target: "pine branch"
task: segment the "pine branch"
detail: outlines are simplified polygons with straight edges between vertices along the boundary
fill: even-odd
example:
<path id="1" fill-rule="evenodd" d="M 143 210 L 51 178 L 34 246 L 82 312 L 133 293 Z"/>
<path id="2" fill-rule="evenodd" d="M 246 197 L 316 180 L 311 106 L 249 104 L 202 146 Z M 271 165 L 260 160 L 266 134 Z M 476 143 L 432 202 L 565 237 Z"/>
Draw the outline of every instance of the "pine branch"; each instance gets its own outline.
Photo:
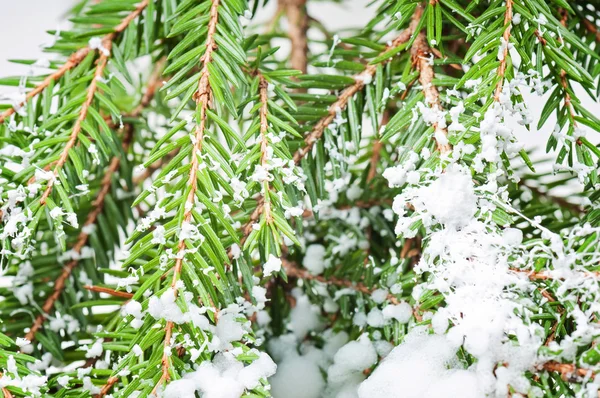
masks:
<path id="1" fill-rule="evenodd" d="M 315 281 L 328 285 L 351 289 L 364 294 L 369 295 L 375 290 L 368 287 L 362 283 L 338 278 L 333 276 L 327 277 L 320 275 L 314 275 L 302 268 L 296 263 L 283 258 L 282 263 L 287 275 L 292 278 Z M 399 302 L 397 298 L 391 294 L 387 294 L 387 300 L 394 304 L 398 304 Z"/>
<path id="2" fill-rule="evenodd" d="M 122 161 L 119 156 L 114 156 L 111 161 L 101 181 L 101 187 L 92 205 L 93 209 L 88 215 L 82 229 L 72 250 L 79 254 L 84 246 L 87 244 L 90 236 L 86 231 L 86 226 L 94 225 L 97 221 L 98 216 L 103 212 L 106 197 L 111 189 L 112 178 L 118 170 Z M 54 307 L 55 304 L 62 294 L 66 286 L 66 282 L 71 275 L 73 271 L 79 264 L 79 260 L 75 259 L 70 261 L 64 268 L 62 272 L 55 282 L 53 292 L 47 299 L 42 307 L 42 312 L 36 317 L 32 326 L 25 337 L 28 341 L 34 342 L 37 331 L 41 328 Z M 152 73 L 145 92 L 139 104 L 130 115 L 132 117 L 138 117 L 142 112 L 151 102 L 157 90 L 162 83 L 161 78 L 161 72 L 164 66 L 164 61 L 159 61 Z M 125 126 L 125 135 L 122 144 L 123 149 L 126 154 L 133 137 L 133 126 L 129 124 Z"/>
<path id="3" fill-rule="evenodd" d="M 76 253 L 79 254 L 88 241 L 90 235 L 86 232 L 86 227 L 90 226 L 95 224 L 103 209 L 106 197 L 110 191 L 113 175 L 118 171 L 121 160 L 118 156 L 114 156 L 102 180 L 99 192 L 96 198 L 92 204 L 93 209 L 88 215 L 82 229 L 72 250 Z M 63 269 L 63 271 L 55 282 L 53 292 L 46 300 L 42 308 L 42 312 L 35 318 L 34 322 L 29 331 L 24 337 L 33 343 L 36 334 L 43 325 L 54 306 L 56 302 L 60 297 L 64 290 L 68 279 L 80 261 L 76 259 L 70 261 Z M 130 141 L 132 137 L 133 130 L 129 128 L 123 141 L 123 146 L 125 150 L 129 147 Z"/>
<path id="4" fill-rule="evenodd" d="M 503 85 L 506 71 L 507 61 L 509 53 L 509 46 L 511 34 L 512 21 L 513 15 L 513 0 L 506 0 L 504 22 L 505 29 L 503 35 L 503 55 L 499 66 L 497 70 L 497 74 L 500 78 L 496 86 L 494 97 L 495 101 L 499 101 L 503 89 Z"/>
<path id="5" fill-rule="evenodd" d="M 424 33 L 420 32 L 414 42 L 411 51 L 413 61 L 419 71 L 419 81 L 422 87 L 423 93 L 425 96 L 425 102 L 436 112 L 442 112 L 443 110 L 440 100 L 439 93 L 436 87 L 433 83 L 435 76 L 432 65 L 432 60 L 433 54 L 427 43 L 426 37 Z M 443 155 L 448 153 L 453 149 L 447 140 L 448 130 L 444 127 L 440 126 L 438 122 L 434 122 L 433 127 L 438 151 Z"/>
<path id="6" fill-rule="evenodd" d="M 207 112 L 212 96 L 212 90 L 209 79 L 209 65 L 212 61 L 212 54 L 217 48 L 215 37 L 219 15 L 220 0 L 211 0 L 210 16 L 206 44 L 206 50 L 201 59 L 202 65 L 201 75 L 194 98 L 199 109 L 199 121 L 196 126 L 188 184 L 191 187 L 185 202 L 185 211 L 181 222 L 190 223 L 192 216 L 198 182 L 197 174 L 199 167 L 199 157 L 202 151 L 202 147 L 207 120 Z M 164 346 L 162 360 L 162 374 L 151 393 L 156 394 L 157 389 L 164 383 L 168 382 L 170 378 L 169 372 L 170 364 L 169 350 L 175 322 L 168 320 L 165 327 Z M 177 282 L 179 280 L 186 248 L 185 238 L 181 237 L 179 240 L 171 284 L 171 288 L 175 297 L 178 295 Z"/>
<path id="7" fill-rule="evenodd" d="M 82 124 L 85 120 L 88 114 L 88 110 L 91 105 L 96 93 L 98 80 L 102 78 L 107 64 L 108 57 L 108 53 L 111 49 L 112 43 L 111 39 L 102 43 L 107 52 L 103 52 L 100 57 L 92 80 L 88 88 L 86 99 L 81 108 L 80 112 L 68 141 L 63 150 L 54 168 L 53 173 L 54 177 L 49 180 L 46 188 L 40 199 L 40 203 L 42 206 L 46 204 L 46 200 L 51 194 L 53 186 L 69 156 L 69 152 L 75 145 L 82 128 Z"/>
<path id="8" fill-rule="evenodd" d="M 42 92 L 51 84 L 57 81 L 68 71 L 80 64 L 92 50 L 89 46 L 78 50 L 71 55 L 65 63 L 55 72 L 46 77 L 43 81 L 27 94 L 25 100 L 20 103 L 15 107 L 12 107 L 0 114 L 0 124 L 4 123 L 4 121 L 22 107 L 30 100 Z M 116 26 L 112 32 L 104 36 L 101 42 L 110 46 L 117 35 L 121 33 L 128 27 L 130 23 L 138 17 L 148 5 L 150 0 L 144 0 L 137 5 L 135 10 L 122 20 L 120 24 Z"/>
<path id="9" fill-rule="evenodd" d="M 354 76 L 355 83 L 343 90 L 336 100 L 328 109 L 328 114 L 319 121 L 312 130 L 305 138 L 303 147 L 297 150 L 294 154 L 292 158 L 295 164 L 299 165 L 301 161 L 311 150 L 314 145 L 322 136 L 325 130 L 334 120 L 338 112 L 344 110 L 349 100 L 365 86 L 365 81 L 370 81 L 374 75 L 377 69 L 377 64 L 371 64 L 366 67 L 364 71 Z M 381 52 L 381 55 L 408 42 L 412 37 L 418 25 L 423 12 L 422 7 L 417 7 L 408 28 L 402 32 L 396 39 Z M 257 202 L 255 209 L 251 213 L 249 219 L 242 228 L 242 237 L 240 241 L 243 244 L 252 231 L 254 225 L 259 218 L 263 211 L 264 203 L 264 198 L 260 197 Z M 229 259 L 233 258 L 232 249 L 228 250 Z M 384 64 L 391 60 L 387 59 L 381 62 Z"/>
<path id="10" fill-rule="evenodd" d="M 351 98 L 365 86 L 365 82 L 371 80 L 377 69 L 377 64 L 369 64 L 363 71 L 353 76 L 355 83 L 343 90 L 335 102 L 329 107 L 328 114 L 317 123 L 310 133 L 306 136 L 303 147 L 297 150 L 293 157 L 294 163 L 299 164 L 304 156 L 309 153 L 313 146 L 322 136 L 325 130 L 334 120 L 338 112 L 344 110 L 350 98 Z M 406 43 L 411 39 L 420 21 L 423 11 L 422 6 L 417 6 L 411 20 L 409 27 L 393 40 L 380 54 L 381 55 Z M 381 62 L 384 64 L 391 60 L 387 59 Z"/>
<path id="11" fill-rule="evenodd" d="M 262 167 L 266 169 L 268 166 L 268 157 L 269 141 L 267 137 L 268 127 L 268 121 L 267 117 L 268 113 L 268 84 L 263 75 L 259 75 L 259 99 L 261 104 L 259 113 L 260 115 L 260 144 L 261 156 L 260 160 Z M 273 218 L 271 214 L 271 202 L 269 194 L 271 190 L 269 182 L 265 180 L 264 185 L 263 199 L 264 203 L 262 207 L 262 213 L 265 218 L 267 225 L 271 225 L 273 222 Z"/>

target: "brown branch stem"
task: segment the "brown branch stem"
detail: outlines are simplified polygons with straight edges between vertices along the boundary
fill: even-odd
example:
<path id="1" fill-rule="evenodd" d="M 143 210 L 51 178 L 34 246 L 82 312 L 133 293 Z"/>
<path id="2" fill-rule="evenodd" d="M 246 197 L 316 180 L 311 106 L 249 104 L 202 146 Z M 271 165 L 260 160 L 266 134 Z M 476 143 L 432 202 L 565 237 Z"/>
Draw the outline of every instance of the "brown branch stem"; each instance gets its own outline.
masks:
<path id="1" fill-rule="evenodd" d="M 291 51 L 290 58 L 292 68 L 299 70 L 303 73 L 307 73 L 308 59 L 308 44 L 307 35 L 309 20 L 306 8 L 306 0 L 280 0 L 283 4 L 287 19 L 289 23 L 288 33 L 291 43 Z"/>
<path id="2" fill-rule="evenodd" d="M 431 60 L 433 56 L 431 49 L 427 43 L 426 35 L 421 31 L 415 40 L 411 49 L 411 53 L 413 61 L 419 71 L 419 79 L 426 102 L 429 107 L 438 112 L 443 110 L 441 103 L 438 89 L 433 83 L 435 76 Z M 448 130 L 436 122 L 433 125 L 435 133 L 436 142 L 438 151 L 442 154 L 446 154 L 452 150 L 451 146 L 447 141 Z"/>
<path id="3" fill-rule="evenodd" d="M 498 67 L 497 74 L 500 78 L 496 86 L 495 91 L 494 97 L 495 101 L 499 101 L 502 92 L 507 63 L 507 59 L 509 54 L 509 44 L 510 40 L 513 14 L 512 7 L 513 9 L 513 0 L 506 0 L 506 9 L 504 19 L 505 30 L 503 34 L 504 45 L 503 52 L 503 56 Z"/>
<path id="4" fill-rule="evenodd" d="M 303 147 L 297 150 L 293 156 L 293 161 L 298 165 L 301 161 L 311 150 L 314 145 L 322 136 L 325 130 L 333 121 L 338 113 L 346 108 L 348 101 L 358 92 L 364 88 L 366 81 L 370 81 L 375 74 L 377 67 L 376 63 L 367 66 L 363 72 L 354 75 L 355 83 L 343 90 L 336 101 L 329 107 L 328 114 L 322 118 L 305 138 Z M 414 13 L 408 28 L 401 32 L 381 53 L 382 54 L 409 41 L 416 30 L 423 12 L 422 6 L 417 6 Z M 262 209 L 264 205 L 264 198 L 260 197 L 257 201 L 256 207 L 252 212 L 249 219 L 242 228 L 242 237 L 240 241 L 243 244 L 252 231 L 253 225 L 259 218 L 262 213 Z M 232 249 L 228 249 L 228 255 L 231 260 L 232 257 Z M 381 63 L 387 63 L 391 59 L 387 59 Z"/>
<path id="5" fill-rule="evenodd" d="M 84 289 L 95 292 L 100 293 L 104 293 L 108 294 L 112 296 L 130 299 L 133 297 L 133 294 L 127 292 L 119 291 L 106 287 L 91 285 L 86 285 L 85 284 Z"/>
<path id="6" fill-rule="evenodd" d="M 207 114 L 212 96 L 212 91 L 209 79 L 209 65 L 212 61 L 212 54 L 217 48 L 215 36 L 217 30 L 219 0 L 212 0 L 206 43 L 206 50 L 201 59 L 203 65 L 197 91 L 194 96 L 197 106 L 200 110 L 199 121 L 196 125 L 188 183 L 190 188 L 185 204 L 186 209 L 183 215 L 182 223 L 189 223 L 192 219 L 196 193 L 198 185 L 199 156 L 201 152 L 207 120 Z M 170 357 L 169 352 L 174 325 L 173 321 L 167 321 L 165 326 L 164 347 L 162 359 L 162 373 L 161 377 L 153 389 L 152 394 L 156 395 L 158 387 L 169 380 Z M 186 248 L 185 238 L 180 238 L 178 245 L 171 284 L 171 288 L 176 298 L 178 292 L 176 284 L 179 280 Z"/>
<path id="7" fill-rule="evenodd" d="M 94 224 L 103 209 L 105 200 L 110 190 L 113 175 L 117 172 L 120 164 L 120 157 L 114 156 L 101 182 L 101 187 L 97 196 L 92 204 L 93 208 L 87 217 L 83 227 L 72 250 L 79 254 L 88 241 L 90 235 L 86 231 L 86 226 L 90 226 Z M 54 288 L 52 293 L 46 300 L 42 308 L 42 312 L 36 318 L 25 338 L 30 341 L 35 341 L 35 335 L 43 325 L 66 286 L 66 282 L 79 263 L 79 259 L 75 259 L 67 263 L 62 272 L 54 284 Z M 123 142 L 123 147 L 128 148 L 132 134 L 131 128 Z"/>

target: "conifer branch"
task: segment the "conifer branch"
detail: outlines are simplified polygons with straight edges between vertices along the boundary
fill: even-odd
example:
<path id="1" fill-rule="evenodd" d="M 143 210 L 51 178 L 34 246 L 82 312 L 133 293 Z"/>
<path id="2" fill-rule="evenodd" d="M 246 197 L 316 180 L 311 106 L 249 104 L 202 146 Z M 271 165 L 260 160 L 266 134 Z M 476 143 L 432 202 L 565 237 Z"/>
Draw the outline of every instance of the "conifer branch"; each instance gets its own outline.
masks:
<path id="1" fill-rule="evenodd" d="M 371 64 L 366 67 L 364 71 L 353 76 L 355 83 L 343 90 L 336 101 L 329 107 L 328 114 L 320 120 L 306 137 L 304 141 L 304 146 L 295 152 L 292 159 L 296 165 L 299 165 L 304 156 L 309 153 L 313 146 L 322 136 L 325 130 L 334 120 L 338 112 L 344 110 L 349 100 L 365 86 L 365 81 L 370 81 L 374 75 L 377 69 L 377 64 Z M 418 25 L 423 12 L 422 6 L 417 6 L 414 13 L 409 26 L 380 53 L 383 54 L 391 49 L 395 48 L 404 44 L 410 40 Z M 260 197 L 255 208 L 252 212 L 248 221 L 242 228 L 242 237 L 240 241 L 243 244 L 252 231 L 253 226 L 261 215 L 264 204 L 264 198 Z M 231 247 L 228 251 L 228 255 L 231 260 L 233 256 Z M 389 63 L 388 59 L 381 63 Z"/>
<path id="2" fill-rule="evenodd" d="M 51 194 L 54 184 L 69 156 L 69 152 L 75 145 L 82 127 L 82 124 L 85 120 L 87 116 L 88 110 L 91 105 L 96 93 L 98 80 L 102 78 L 108 59 L 108 52 L 111 49 L 112 41 L 106 41 L 103 45 L 107 52 L 101 54 L 92 80 L 87 91 L 86 99 L 81 108 L 80 112 L 68 141 L 63 150 L 53 170 L 53 177 L 49 180 L 46 188 L 40 199 L 40 203 L 42 206 L 46 204 L 46 200 Z"/>
<path id="3" fill-rule="evenodd" d="M 218 10 L 221 0 L 212 0 L 206 43 L 206 50 L 201 59 L 203 65 L 197 91 L 193 95 L 200 112 L 199 121 L 196 125 L 188 183 L 190 189 L 185 202 L 185 210 L 182 221 L 189 223 L 192 218 L 198 182 L 197 174 L 199 169 L 199 158 L 202 148 L 207 120 L 207 113 L 212 97 L 212 91 L 209 79 L 209 65 L 212 61 L 212 54 L 217 48 L 215 37 L 219 15 Z M 155 394 L 160 385 L 169 381 L 170 356 L 169 351 L 174 325 L 174 321 L 166 321 L 162 362 L 162 374 L 151 394 Z M 171 288 L 175 297 L 179 294 L 176 285 L 180 275 L 185 255 L 186 245 L 184 238 L 180 238 L 177 249 L 177 254 L 173 270 Z"/>
<path id="4" fill-rule="evenodd" d="M 294 278 L 319 282 L 328 285 L 351 289 L 361 293 L 369 295 L 375 290 L 368 287 L 362 283 L 339 278 L 331 276 L 329 277 L 325 277 L 321 275 L 313 275 L 307 270 L 302 268 L 297 264 L 282 257 L 282 264 L 286 272 L 287 276 Z M 398 304 L 399 302 L 397 298 L 391 294 L 387 294 L 387 300 L 394 304 Z"/>
<path id="5" fill-rule="evenodd" d="M 259 75 L 259 98 L 261 105 L 259 113 L 260 115 L 260 134 L 261 156 L 260 160 L 262 167 L 266 169 L 268 166 L 268 157 L 269 141 L 267 137 L 268 127 L 268 121 L 267 117 L 268 113 L 268 83 L 263 75 Z M 271 201 L 269 195 L 270 189 L 270 185 L 268 181 L 264 181 L 263 207 L 263 214 L 268 225 L 273 224 L 273 219 L 271 213 Z"/>
<path id="6" fill-rule="evenodd" d="M 85 227 L 91 226 L 95 224 L 99 215 L 103 210 L 106 197 L 110 191 L 113 175 L 118 171 L 121 160 L 118 156 L 114 156 L 101 182 L 101 187 L 97 196 L 92 205 L 93 209 L 88 215 L 82 229 L 72 250 L 79 255 L 82 249 L 87 243 L 90 236 Z M 65 288 L 68 279 L 79 263 L 79 259 L 75 259 L 66 264 L 62 272 L 54 284 L 54 288 L 52 294 L 47 298 L 42 307 L 42 311 L 35 319 L 33 324 L 25 337 L 28 340 L 34 342 L 36 334 L 41 328 L 53 309 L 57 300 L 59 299 Z M 123 142 L 123 148 L 128 149 L 133 131 L 130 127 Z"/>
<path id="7" fill-rule="evenodd" d="M 0 114 L 0 124 L 22 107 L 30 100 L 41 93 L 51 84 L 57 81 L 68 71 L 79 65 L 92 50 L 89 46 L 80 49 L 73 53 L 63 65 L 59 69 L 48 76 L 38 85 L 34 89 L 27 93 L 25 100 L 17 105 L 10 108 Z M 138 17 L 148 5 L 150 0 L 142 0 L 133 11 L 122 20 L 120 24 L 116 26 L 112 32 L 104 36 L 102 40 L 103 45 L 110 43 L 111 45 L 116 36 L 124 31 L 134 19 Z"/>
<path id="8" fill-rule="evenodd" d="M 304 156 L 309 153 L 313 146 L 322 136 L 325 130 L 333 121 L 338 113 L 346 108 L 348 101 L 365 86 L 365 81 L 371 81 L 377 69 L 377 64 L 369 64 L 363 71 L 353 76 L 355 83 L 343 90 L 336 101 L 329 107 L 327 115 L 320 120 L 306 137 L 304 141 L 304 146 L 296 151 L 293 157 L 294 163 L 299 164 Z M 400 33 L 381 53 L 383 54 L 392 49 L 400 46 L 408 42 L 413 36 L 420 21 L 423 11 L 422 6 L 418 5 L 412 17 L 409 27 Z M 388 59 L 381 62 L 384 64 L 391 60 Z"/>
<path id="9" fill-rule="evenodd" d="M 411 51 L 412 58 L 419 71 L 419 81 L 422 87 L 423 93 L 425 97 L 425 102 L 436 112 L 442 112 L 443 108 L 440 101 L 439 93 L 433 82 L 435 75 L 432 65 L 432 60 L 434 55 L 431 51 L 424 33 L 420 32 L 414 42 Z M 447 141 L 448 132 L 446 128 L 439 125 L 436 121 L 433 125 L 434 129 L 436 142 L 438 151 L 443 155 L 451 151 L 452 147 Z"/>
<path id="10" fill-rule="evenodd" d="M 494 100 L 498 102 L 500 100 L 500 96 L 502 92 L 503 86 L 506 70 L 507 64 L 507 60 L 509 53 L 509 47 L 511 32 L 513 13 L 512 9 L 513 7 L 513 0 L 506 0 L 504 22 L 505 29 L 503 35 L 503 46 L 502 53 L 503 55 L 499 66 L 497 70 L 497 74 L 500 78 L 496 86 L 494 97 Z"/>
<path id="11" fill-rule="evenodd" d="M 113 175 L 118 171 L 121 161 L 120 156 L 114 156 L 101 182 L 101 187 L 97 196 L 92 204 L 93 209 L 88 215 L 85 223 L 72 250 L 79 254 L 88 241 L 89 235 L 85 232 L 85 226 L 89 226 L 95 224 L 97 219 L 104 207 L 104 201 L 110 190 Z M 43 325 L 48 316 L 54 307 L 55 303 L 61 295 L 66 286 L 66 282 L 80 261 L 75 259 L 68 263 L 55 283 L 53 293 L 45 302 L 42 308 L 43 312 L 36 317 L 32 326 L 26 336 L 27 340 L 34 341 L 36 333 Z M 146 91 L 139 104 L 131 114 L 132 117 L 137 117 L 151 102 L 158 88 L 162 85 L 161 76 L 161 72 L 164 65 L 164 61 L 159 61 L 149 80 Z M 128 149 L 133 137 L 133 126 L 128 124 L 125 128 L 125 135 L 122 145 L 125 152 Z"/>

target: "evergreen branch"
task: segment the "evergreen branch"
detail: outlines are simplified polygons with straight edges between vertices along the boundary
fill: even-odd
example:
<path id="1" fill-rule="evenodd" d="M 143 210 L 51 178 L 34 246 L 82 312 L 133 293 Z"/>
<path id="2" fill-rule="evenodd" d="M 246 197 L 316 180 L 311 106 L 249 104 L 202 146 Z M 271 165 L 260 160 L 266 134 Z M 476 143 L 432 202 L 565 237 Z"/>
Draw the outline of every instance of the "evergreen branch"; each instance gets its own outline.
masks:
<path id="1" fill-rule="evenodd" d="M 365 82 L 371 80 L 377 69 L 377 64 L 371 64 L 366 67 L 364 71 L 353 76 L 355 83 L 344 89 L 337 99 L 328 109 L 328 113 L 314 127 L 304 140 L 304 145 L 294 153 L 292 158 L 295 164 L 299 165 L 301 161 L 310 151 L 314 145 L 322 136 L 325 130 L 334 120 L 338 112 L 344 110 L 349 100 L 365 86 Z M 422 7 L 418 6 L 413 15 L 409 27 L 400 33 L 400 35 L 389 44 L 381 54 L 398 47 L 408 42 L 412 37 L 420 21 L 423 11 Z M 263 211 L 264 202 L 264 198 L 260 197 L 246 224 L 242 228 L 242 237 L 240 241 L 242 246 L 252 231 L 253 226 L 259 218 Z M 232 260 L 233 254 L 231 247 L 228 251 L 228 257 Z M 391 60 L 387 59 L 381 62 L 384 64 Z"/>
<path id="2" fill-rule="evenodd" d="M 443 110 L 440 100 L 439 93 L 436 87 L 433 83 L 435 75 L 430 58 L 433 54 L 427 42 L 425 33 L 420 32 L 414 42 L 411 51 L 412 58 L 419 71 L 419 81 L 422 87 L 423 93 L 425 97 L 425 102 L 436 112 L 442 112 Z M 441 127 L 437 121 L 433 125 L 438 151 L 443 155 L 449 153 L 452 149 L 447 139 L 448 132 L 446 127 Z"/>
<path id="3" fill-rule="evenodd" d="M 259 75 L 259 98 L 261 105 L 259 113 L 260 115 L 260 122 L 261 154 L 260 160 L 261 164 L 264 168 L 268 168 L 268 153 L 269 141 L 267 137 L 268 127 L 268 121 L 267 117 L 268 113 L 268 84 L 263 75 Z M 271 189 L 268 181 L 264 181 L 264 188 L 263 199 L 264 203 L 262 212 L 265 218 L 267 225 L 270 225 L 274 222 L 271 214 L 271 201 L 269 195 Z"/>
<path id="4" fill-rule="evenodd" d="M 80 132 L 82 128 L 82 124 L 85 120 L 87 116 L 89 107 L 90 107 L 96 93 L 98 80 L 102 78 L 107 64 L 108 56 L 108 52 L 110 51 L 112 44 L 112 40 L 106 40 L 103 45 L 107 52 L 103 52 L 100 57 L 92 80 L 87 91 L 86 99 L 82 106 L 68 141 L 63 150 L 53 170 L 54 177 L 49 180 L 46 188 L 40 199 L 40 203 L 42 206 L 46 204 L 47 199 L 51 193 L 55 182 L 59 174 L 67 160 L 69 155 L 69 151 L 75 146 Z"/>
<path id="5" fill-rule="evenodd" d="M 351 98 L 365 86 L 365 82 L 371 80 L 377 69 L 377 64 L 369 64 L 363 71 L 353 76 L 355 83 L 344 89 L 335 102 L 329 107 L 327 115 L 320 120 L 306 137 L 304 141 L 304 146 L 296 151 L 293 157 L 294 163 L 299 164 L 304 156 L 309 153 L 313 146 L 322 136 L 325 130 L 334 120 L 338 112 L 344 110 L 350 98 Z M 408 28 L 401 32 L 380 54 L 381 55 L 408 42 L 412 37 L 418 26 L 424 9 L 419 5 L 415 10 Z M 384 64 L 391 60 L 387 59 L 381 62 Z"/>
<path id="6" fill-rule="evenodd" d="M 297 264 L 282 257 L 282 264 L 286 272 L 287 276 L 294 278 L 319 282 L 328 285 L 344 288 L 348 288 L 367 295 L 370 295 L 375 289 L 370 288 L 362 283 L 338 278 L 333 276 L 327 277 L 320 275 L 312 275 L 309 271 L 302 268 Z M 399 304 L 398 299 L 392 294 L 387 294 L 387 300 L 394 304 Z"/>
<path id="7" fill-rule="evenodd" d="M 43 81 L 27 94 L 25 100 L 17 105 L 10 108 L 0 114 L 0 124 L 22 107 L 30 100 L 41 93 L 51 84 L 57 81 L 68 71 L 80 64 L 92 49 L 88 46 L 78 50 L 72 54 L 64 64 L 55 72 L 46 77 Z M 116 26 L 112 32 L 104 36 L 102 40 L 103 45 L 112 42 L 116 36 L 124 31 L 134 19 L 138 17 L 148 5 L 150 0 L 142 0 L 133 11 L 122 20 L 120 24 Z"/>
<path id="8" fill-rule="evenodd" d="M 108 294 L 112 296 L 130 299 L 134 295 L 131 293 L 120 291 L 105 287 L 92 285 L 85 285 L 84 288 L 85 289 L 89 291 L 100 293 L 104 293 Z"/>
<path id="9" fill-rule="evenodd" d="M 215 35 L 217 30 L 219 0 L 212 0 L 206 43 L 206 50 L 201 59 L 203 65 L 197 91 L 193 96 L 200 111 L 199 120 L 195 129 L 195 138 L 193 147 L 190 171 L 187 185 L 191 187 L 185 202 L 185 211 L 182 218 L 182 222 L 190 222 L 192 218 L 193 207 L 198 186 L 197 174 L 199 167 L 199 157 L 201 153 L 207 119 L 207 113 L 212 95 L 212 91 L 209 79 L 209 65 L 212 61 L 212 54 L 216 47 Z M 174 322 L 169 320 L 165 326 L 164 346 L 162 360 L 162 374 L 152 391 L 154 395 L 158 388 L 170 379 L 169 371 L 170 365 L 169 349 L 174 326 Z M 182 269 L 186 246 L 185 240 L 182 236 L 179 240 L 171 284 L 174 296 L 178 296 L 177 282 Z"/>
<path id="10" fill-rule="evenodd" d="M 494 97 L 495 101 L 499 101 L 502 92 L 505 75 L 506 71 L 507 63 L 507 59 L 509 52 L 509 44 L 511 35 L 511 31 L 513 14 L 512 7 L 513 9 L 513 0 L 506 0 L 505 8 L 506 7 L 504 19 L 505 31 L 504 29 L 503 38 L 504 42 L 503 55 L 502 59 L 500 60 L 500 64 L 497 70 L 497 74 L 500 78 L 496 86 Z"/>
<path id="11" fill-rule="evenodd" d="M 88 215 L 82 229 L 72 250 L 79 254 L 88 241 L 90 235 L 86 231 L 85 227 L 90 226 L 95 224 L 104 207 L 105 200 L 110 190 L 113 175 L 118 171 L 121 160 L 119 156 L 114 156 L 101 182 L 101 187 L 97 196 L 92 205 L 93 209 Z M 54 307 L 55 303 L 59 299 L 65 288 L 67 280 L 79 263 L 79 259 L 74 259 L 67 264 L 58 278 L 55 282 L 53 292 L 47 299 L 42 307 L 42 311 L 35 319 L 33 324 L 25 337 L 28 340 L 34 342 L 36 334 L 42 327 L 48 316 Z M 132 137 L 133 130 L 130 127 L 123 142 L 124 149 L 128 148 Z"/>
<path id="12" fill-rule="evenodd" d="M 113 175 L 118 171 L 121 161 L 120 156 L 114 156 L 101 182 L 101 187 L 97 196 L 92 204 L 93 210 L 89 213 L 82 229 L 73 248 L 76 253 L 80 253 L 82 249 L 87 243 L 89 238 L 89 234 L 85 232 L 85 227 L 95 224 L 99 215 L 103 211 L 105 199 L 110 190 Z M 43 325 L 58 299 L 64 290 L 67 280 L 79 263 L 79 260 L 75 259 L 67 264 L 58 278 L 55 283 L 53 292 L 45 302 L 42 308 L 43 312 L 36 317 L 32 326 L 26 336 L 29 341 L 34 341 L 36 333 Z M 161 60 L 153 71 L 145 92 L 139 104 L 130 115 L 136 118 L 150 104 L 158 88 L 162 85 L 161 76 L 161 72 L 165 62 Z M 133 137 L 133 126 L 128 124 L 126 127 L 125 137 L 122 144 L 124 151 L 128 149 Z M 94 95 L 88 93 L 88 101 L 89 97 Z M 100 72 L 96 71 L 96 75 Z M 97 77 L 93 79 L 96 81 Z"/>

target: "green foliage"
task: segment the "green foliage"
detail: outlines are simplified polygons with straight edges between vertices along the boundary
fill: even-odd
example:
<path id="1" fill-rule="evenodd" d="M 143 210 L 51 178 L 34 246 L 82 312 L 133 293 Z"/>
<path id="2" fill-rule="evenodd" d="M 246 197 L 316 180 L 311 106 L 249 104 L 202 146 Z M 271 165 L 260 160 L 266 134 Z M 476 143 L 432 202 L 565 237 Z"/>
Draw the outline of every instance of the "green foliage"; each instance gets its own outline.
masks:
<path id="1" fill-rule="evenodd" d="M 239 0 L 85 0 L 70 10 L 71 30 L 52 33 L 57 41 L 45 51 L 57 54 L 46 75 L 2 78 L 0 84 L 20 89 L 14 102 L 0 102 L 0 197 L 2 253 L 0 269 L 9 283 L 0 288 L 0 370 L 12 372 L 6 361 L 17 360 L 12 380 L 48 376 L 39 393 L 54 397 L 154 396 L 226 350 L 248 368 L 271 341 L 293 329 L 289 320 L 300 290 L 317 307 L 323 328 L 346 333 L 352 340 L 367 332 L 398 346 L 413 327 L 431 325 L 431 314 L 446 305 L 443 293 L 420 287 L 430 276 L 415 269 L 428 242 L 428 225 L 414 224 L 415 238 L 398 237 L 395 196 L 407 189 L 406 181 L 390 185 L 383 171 L 406 164 L 421 177 L 448 165 L 448 156 L 468 167 L 478 188 L 500 177 L 504 197 L 519 210 L 495 204 L 491 217 L 497 226 L 519 225 L 529 246 L 548 241 L 543 231 L 559 234 L 581 226 L 600 227 L 598 177 L 600 119 L 577 98 L 582 91 L 593 97 L 600 92 L 599 36 L 592 29 L 600 19 L 595 3 L 533 0 L 488 1 L 375 1 L 376 16 L 359 30 L 329 32 L 320 21 L 309 19 L 301 1 L 299 10 L 307 20 L 309 74 L 295 70 L 280 39 L 298 39 L 275 18 L 270 26 L 254 22 L 267 2 Z M 542 279 L 527 299 L 532 321 L 559 343 L 578 329 L 573 302 L 549 301 L 542 291 L 560 298 L 562 285 Z M 533 162 L 504 124 L 503 106 L 524 125 L 553 130 L 546 147 L 552 158 Z M 381 306 L 371 293 L 392 287 L 385 302 L 407 302 L 413 310 L 410 323 L 390 322 L 380 327 L 358 323 L 355 318 Z M 560 372 L 542 368 L 526 377 L 547 396 L 572 396 L 584 390 L 580 379 L 562 381 Z M 596 233 L 576 238 L 569 247 L 587 261 L 599 247 Z M 301 267 L 309 244 L 321 245 L 325 253 L 322 273 Z M 529 115 L 522 88 L 549 94 L 539 118 Z M 600 359 L 591 338 L 579 347 L 578 357 L 590 370 Z M 551 192 L 577 177 L 584 186 L 578 197 L 558 198 Z M 244 396 L 270 397 L 269 384 L 264 376 L 255 385 L 242 387 Z M 305 337 L 321 349 L 328 339 L 316 328 Z M 0 396 L 29 396 L 17 383 L 0 391 Z M 26 365 L 50 357 L 58 372 Z M 550 269 L 553 260 L 540 253 L 534 271 Z M 483 156 L 494 128 L 496 152 Z M 476 360 L 462 349 L 460 358 L 467 368 Z M 219 322 L 238 334 L 227 341 Z M 16 60 L 23 65 L 36 65 L 36 60 Z M 268 325 L 256 319 L 268 315 Z M 555 167 L 556 173 L 536 172 Z M 442 149 L 445 138 L 450 155 Z"/>

